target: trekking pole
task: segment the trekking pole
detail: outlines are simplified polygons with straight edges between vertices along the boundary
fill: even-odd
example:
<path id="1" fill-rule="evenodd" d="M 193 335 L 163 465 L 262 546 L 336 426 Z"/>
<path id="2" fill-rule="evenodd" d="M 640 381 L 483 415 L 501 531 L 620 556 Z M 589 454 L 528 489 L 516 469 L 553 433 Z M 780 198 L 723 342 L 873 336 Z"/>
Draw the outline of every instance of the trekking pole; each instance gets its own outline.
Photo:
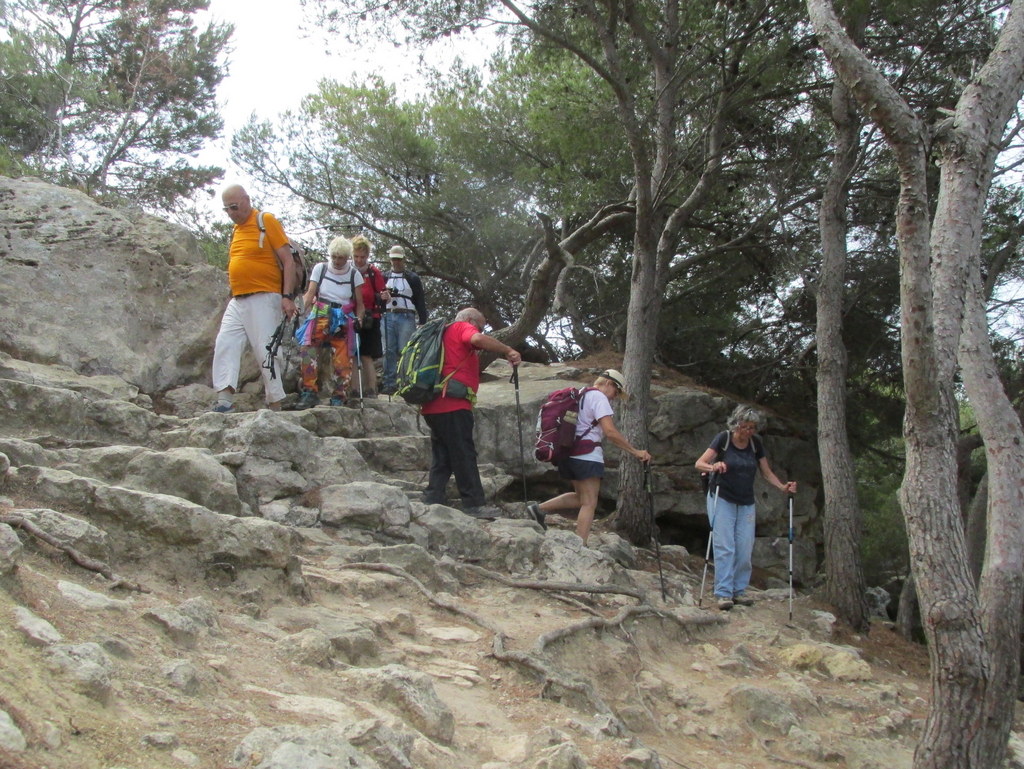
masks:
<path id="1" fill-rule="evenodd" d="M 277 378 L 275 365 L 277 356 L 289 318 L 285 316 L 275 330 L 265 348 L 267 351 L 267 355 L 262 367 L 268 369 L 272 380 Z"/>
<path id="2" fill-rule="evenodd" d="M 654 504 L 652 478 L 652 473 L 650 467 L 650 462 L 644 462 L 644 486 L 648 496 L 648 504 L 652 527 L 652 536 L 655 547 L 662 598 L 663 602 L 667 604 L 667 597 L 660 553 L 659 533 L 654 512 Z"/>
<path id="3" fill-rule="evenodd" d="M 516 408 L 521 473 L 524 499 L 524 505 L 529 504 L 528 500 L 523 435 L 522 424 L 522 413 L 521 408 L 518 366 L 514 365 L 512 374 L 510 380 L 514 385 Z"/>
<path id="4" fill-rule="evenodd" d="M 706 552 L 699 598 L 698 604 L 698 608 L 701 608 L 712 545 L 714 534 L 714 528 L 715 518 L 717 514 L 717 506 L 719 495 L 719 488 L 715 477 L 717 473 L 711 473 L 710 482 L 715 484 L 715 491 L 711 517 L 710 518 L 710 528 Z M 710 485 L 708 495 L 710 497 Z"/>
<path id="5" fill-rule="evenodd" d="M 793 515 L 793 494 L 788 494 L 788 530 L 789 552 L 788 562 L 789 582 L 789 620 L 792 621 L 793 615 L 793 548 L 794 538 Z"/>
<path id="6" fill-rule="evenodd" d="M 363 400 L 362 369 L 360 342 L 360 327 L 357 325 L 354 329 L 355 350 L 358 384 L 358 388 L 360 404 L 360 409 L 364 409 Z"/>
<path id="7" fill-rule="evenodd" d="M 293 323 L 289 333 L 286 326 L 285 332 L 293 341 L 300 324 L 300 314 L 297 313 L 292 319 Z M 283 367 L 281 376 L 282 381 L 286 379 L 290 361 L 289 350 L 287 346 L 282 356 L 283 362 Z"/>
<path id="8" fill-rule="evenodd" d="M 382 374 L 386 380 L 386 376 L 388 365 L 387 326 L 386 320 L 387 316 L 387 311 L 385 307 L 381 313 L 381 326 L 382 342 L 384 357 L 384 364 L 382 370 Z M 392 399 L 391 393 L 387 392 L 389 404 Z"/>

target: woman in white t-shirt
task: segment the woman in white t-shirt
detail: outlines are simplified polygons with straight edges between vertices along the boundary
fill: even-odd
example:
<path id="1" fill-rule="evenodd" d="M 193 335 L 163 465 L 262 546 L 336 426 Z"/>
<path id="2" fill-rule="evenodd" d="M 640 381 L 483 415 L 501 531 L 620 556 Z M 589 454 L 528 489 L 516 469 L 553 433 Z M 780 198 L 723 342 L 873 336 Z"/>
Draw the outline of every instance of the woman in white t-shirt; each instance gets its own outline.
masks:
<path id="1" fill-rule="evenodd" d="M 592 387 L 586 389 L 582 399 L 576 429 L 577 440 L 572 455 L 558 465 L 560 477 L 571 481 L 574 490 L 540 503 L 529 503 L 528 509 L 536 521 L 546 528 L 545 517 L 548 512 L 555 512 L 577 520 L 576 533 L 586 544 L 595 514 L 604 468 L 604 457 L 601 444 L 605 438 L 625 452 L 629 453 L 642 462 L 649 462 L 651 458 L 649 451 L 636 449 L 615 426 L 611 401 L 620 396 L 626 400 L 623 374 L 610 368 L 597 377 Z M 575 515 L 561 511 L 579 509 Z"/>
<path id="2" fill-rule="evenodd" d="M 330 261 L 315 265 L 311 272 L 308 286 L 303 298 L 303 306 L 309 308 L 310 317 L 306 332 L 301 340 L 300 362 L 301 388 L 297 409 L 306 409 L 318 405 L 318 352 L 321 347 L 330 347 L 332 351 L 332 364 L 336 381 L 330 406 L 346 406 L 349 380 L 351 375 L 355 333 L 353 320 L 364 314 L 361 286 L 363 282 L 362 274 L 351 263 L 352 243 L 344 237 L 336 237 L 328 247 Z"/>

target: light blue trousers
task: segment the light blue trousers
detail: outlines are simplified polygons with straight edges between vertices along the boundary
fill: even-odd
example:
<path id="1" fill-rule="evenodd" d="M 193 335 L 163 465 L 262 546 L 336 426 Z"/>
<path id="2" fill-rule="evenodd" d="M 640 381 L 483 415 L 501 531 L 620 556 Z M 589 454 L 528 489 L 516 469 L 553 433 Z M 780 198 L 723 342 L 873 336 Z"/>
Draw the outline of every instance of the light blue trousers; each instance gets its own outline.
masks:
<path id="1" fill-rule="evenodd" d="M 382 388 L 389 392 L 393 390 L 396 384 L 397 362 L 402 349 L 416 330 L 417 316 L 413 313 L 406 313 L 386 312 L 383 317 L 383 335 L 385 344 L 383 378 Z"/>
<path id="2" fill-rule="evenodd" d="M 714 493 L 707 495 L 707 512 L 712 528 L 714 557 L 715 597 L 731 599 L 743 593 L 749 584 L 752 568 L 751 558 L 755 532 L 755 505 L 738 505 L 719 498 L 716 503 Z"/>

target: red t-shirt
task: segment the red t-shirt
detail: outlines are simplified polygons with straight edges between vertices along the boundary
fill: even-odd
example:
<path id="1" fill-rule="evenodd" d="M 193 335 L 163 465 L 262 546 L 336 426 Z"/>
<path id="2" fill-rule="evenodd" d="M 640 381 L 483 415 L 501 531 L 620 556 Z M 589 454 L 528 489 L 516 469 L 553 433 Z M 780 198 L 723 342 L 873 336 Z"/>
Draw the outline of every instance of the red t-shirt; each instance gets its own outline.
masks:
<path id="1" fill-rule="evenodd" d="M 384 290 L 386 286 L 383 276 L 379 269 L 372 264 L 367 266 L 367 272 L 363 275 L 364 281 L 362 285 L 363 301 L 365 310 L 374 318 L 381 318 L 381 313 L 376 300 L 377 294 Z"/>
<path id="2" fill-rule="evenodd" d="M 479 389 L 480 377 L 478 351 L 469 341 L 480 331 L 472 324 L 467 322 L 455 322 L 446 329 L 442 338 L 444 349 L 444 362 L 441 372 L 442 379 L 454 371 L 453 378 L 468 386 L 475 392 Z M 463 409 L 472 409 L 472 405 L 468 399 L 442 396 L 424 404 L 421 409 L 422 414 L 435 414 L 446 413 Z"/>

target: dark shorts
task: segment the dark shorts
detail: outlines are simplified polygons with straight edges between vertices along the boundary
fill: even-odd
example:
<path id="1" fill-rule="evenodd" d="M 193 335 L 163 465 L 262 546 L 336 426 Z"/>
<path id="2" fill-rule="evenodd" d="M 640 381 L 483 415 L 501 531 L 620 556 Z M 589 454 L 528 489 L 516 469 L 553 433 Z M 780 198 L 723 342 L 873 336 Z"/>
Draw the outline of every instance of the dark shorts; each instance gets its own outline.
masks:
<path id="1" fill-rule="evenodd" d="M 576 459 L 571 457 L 562 461 L 558 466 L 559 474 L 561 478 L 569 480 L 585 480 L 591 478 L 603 478 L 604 472 L 604 466 L 603 462 Z"/>
<path id="2" fill-rule="evenodd" d="M 380 319 L 376 319 L 372 329 L 358 332 L 359 352 L 361 357 L 368 357 L 375 360 L 381 358 L 383 354 L 382 342 L 380 324 Z"/>

